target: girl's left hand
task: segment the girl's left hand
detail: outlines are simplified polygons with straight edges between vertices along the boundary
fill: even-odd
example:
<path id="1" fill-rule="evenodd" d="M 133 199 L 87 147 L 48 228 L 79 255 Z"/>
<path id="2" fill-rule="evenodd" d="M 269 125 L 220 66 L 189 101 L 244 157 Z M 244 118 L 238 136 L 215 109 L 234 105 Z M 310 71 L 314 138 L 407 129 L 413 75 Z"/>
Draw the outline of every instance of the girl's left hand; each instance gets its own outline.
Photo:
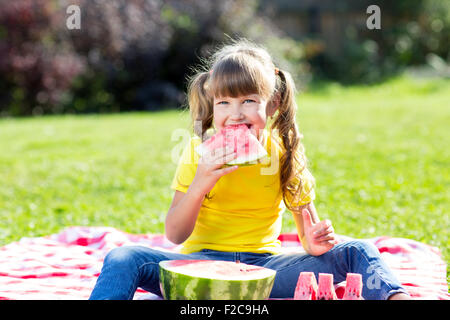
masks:
<path id="1" fill-rule="evenodd" d="M 306 209 L 303 209 L 302 212 L 304 232 L 304 239 L 302 239 L 302 244 L 307 252 L 312 255 L 317 256 L 323 254 L 333 248 L 336 243 L 336 238 L 333 227 L 330 220 L 322 220 L 317 223 L 313 223 L 310 212 Z"/>

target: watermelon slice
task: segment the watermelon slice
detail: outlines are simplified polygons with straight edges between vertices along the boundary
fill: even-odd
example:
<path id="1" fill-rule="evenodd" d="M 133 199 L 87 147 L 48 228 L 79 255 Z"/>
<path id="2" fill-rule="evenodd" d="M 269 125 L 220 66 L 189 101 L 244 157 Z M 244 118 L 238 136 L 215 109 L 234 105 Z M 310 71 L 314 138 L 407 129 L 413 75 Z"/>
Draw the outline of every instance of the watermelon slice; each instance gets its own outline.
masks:
<path id="1" fill-rule="evenodd" d="M 255 136 L 245 124 L 241 124 L 237 125 L 231 125 L 223 128 L 200 145 L 195 150 L 201 157 L 207 152 L 227 147 L 232 148 L 237 155 L 237 157 L 226 164 L 227 165 L 237 165 L 242 166 L 256 164 L 261 159 L 267 157 L 267 152 Z"/>
<path id="2" fill-rule="evenodd" d="M 360 274 L 352 273 L 348 273 L 346 279 L 346 285 L 345 292 L 343 298 L 343 300 L 363 300 L 362 295 L 362 275 Z"/>
<path id="3" fill-rule="evenodd" d="M 317 283 L 316 278 L 313 272 L 301 272 L 299 276 L 294 296 L 294 300 L 316 300 L 317 294 Z"/>
<path id="4" fill-rule="evenodd" d="M 318 292 L 317 299 L 320 300 L 337 300 L 337 297 L 334 289 L 333 278 L 333 274 L 321 273 L 319 273 L 319 277 Z"/>
<path id="5" fill-rule="evenodd" d="M 225 261 L 203 260 L 168 260 L 159 262 L 160 272 L 160 283 L 161 291 L 165 299 L 176 300 L 240 300 L 244 299 L 253 300 L 257 300 L 268 299 L 274 283 L 276 271 L 267 268 L 234 262 Z"/>

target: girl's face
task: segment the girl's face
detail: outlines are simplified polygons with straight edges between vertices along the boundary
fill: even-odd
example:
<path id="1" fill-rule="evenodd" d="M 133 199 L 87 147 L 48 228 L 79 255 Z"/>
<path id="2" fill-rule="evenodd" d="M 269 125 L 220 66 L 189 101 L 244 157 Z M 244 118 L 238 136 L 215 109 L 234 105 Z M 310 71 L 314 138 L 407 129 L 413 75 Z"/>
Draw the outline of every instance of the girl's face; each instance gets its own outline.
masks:
<path id="1" fill-rule="evenodd" d="M 267 101 L 257 94 L 252 94 L 232 98 L 234 97 L 215 97 L 213 102 L 214 124 L 217 131 L 218 131 L 228 125 L 237 124 L 246 124 L 254 135 L 259 139 L 266 125 L 267 117 Z"/>

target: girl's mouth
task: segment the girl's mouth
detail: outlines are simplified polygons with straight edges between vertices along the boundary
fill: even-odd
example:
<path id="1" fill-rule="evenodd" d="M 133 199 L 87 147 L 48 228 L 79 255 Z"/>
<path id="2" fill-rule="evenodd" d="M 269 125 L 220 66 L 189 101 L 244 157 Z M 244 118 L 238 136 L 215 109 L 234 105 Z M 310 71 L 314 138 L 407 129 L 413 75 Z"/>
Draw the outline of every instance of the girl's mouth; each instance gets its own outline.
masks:
<path id="1" fill-rule="evenodd" d="M 243 124 L 247 126 L 248 129 L 252 129 L 253 127 L 253 125 L 249 123 L 240 123 L 238 124 L 230 124 L 233 125 L 243 125 Z"/>
<path id="2" fill-rule="evenodd" d="M 254 124 L 253 126 L 251 123 L 241 123 L 239 124 L 230 124 L 233 125 L 241 125 L 243 124 L 247 126 L 247 127 L 254 136 L 259 139 L 260 137 L 259 131 L 258 133 L 256 128 L 255 130 Z"/>

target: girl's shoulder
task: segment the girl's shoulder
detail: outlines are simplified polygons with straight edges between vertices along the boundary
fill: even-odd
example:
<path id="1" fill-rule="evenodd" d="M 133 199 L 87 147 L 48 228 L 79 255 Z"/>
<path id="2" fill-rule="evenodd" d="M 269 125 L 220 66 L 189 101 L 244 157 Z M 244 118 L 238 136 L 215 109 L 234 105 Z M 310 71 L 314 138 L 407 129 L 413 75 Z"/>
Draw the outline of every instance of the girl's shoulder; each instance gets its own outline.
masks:
<path id="1" fill-rule="evenodd" d="M 178 149 L 181 154 L 178 152 L 179 156 L 178 165 L 197 165 L 199 158 L 198 152 L 197 154 L 196 149 L 202 143 L 201 139 L 195 135 L 190 135 L 189 138 L 185 137 L 181 143 L 176 147 L 182 149 Z M 173 152 L 172 155 L 177 154 L 177 152 Z"/>
<path id="2" fill-rule="evenodd" d="M 191 135 L 189 139 L 189 145 L 194 146 L 200 145 L 202 142 L 201 138 L 196 135 Z"/>

